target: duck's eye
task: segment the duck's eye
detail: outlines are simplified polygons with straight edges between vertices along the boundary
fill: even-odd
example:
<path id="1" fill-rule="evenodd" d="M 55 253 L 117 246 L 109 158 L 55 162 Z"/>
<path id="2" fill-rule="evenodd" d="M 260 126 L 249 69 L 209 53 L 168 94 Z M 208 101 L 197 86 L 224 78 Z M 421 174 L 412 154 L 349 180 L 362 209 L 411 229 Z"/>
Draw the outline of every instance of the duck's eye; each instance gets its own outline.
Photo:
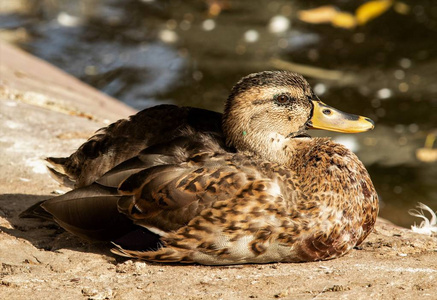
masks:
<path id="1" fill-rule="evenodd" d="M 291 102 L 291 97 L 289 95 L 285 94 L 280 94 L 275 97 L 275 101 L 279 104 L 286 104 L 290 102 Z"/>

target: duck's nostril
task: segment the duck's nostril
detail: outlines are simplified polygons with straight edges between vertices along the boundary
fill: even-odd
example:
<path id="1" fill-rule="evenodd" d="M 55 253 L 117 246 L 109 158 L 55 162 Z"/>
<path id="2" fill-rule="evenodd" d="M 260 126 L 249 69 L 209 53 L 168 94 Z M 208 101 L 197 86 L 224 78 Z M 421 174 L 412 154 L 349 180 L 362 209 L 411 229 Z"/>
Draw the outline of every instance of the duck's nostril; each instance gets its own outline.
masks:
<path id="1" fill-rule="evenodd" d="M 323 114 L 327 115 L 331 115 L 332 111 L 329 109 L 324 109 L 323 112 Z"/>

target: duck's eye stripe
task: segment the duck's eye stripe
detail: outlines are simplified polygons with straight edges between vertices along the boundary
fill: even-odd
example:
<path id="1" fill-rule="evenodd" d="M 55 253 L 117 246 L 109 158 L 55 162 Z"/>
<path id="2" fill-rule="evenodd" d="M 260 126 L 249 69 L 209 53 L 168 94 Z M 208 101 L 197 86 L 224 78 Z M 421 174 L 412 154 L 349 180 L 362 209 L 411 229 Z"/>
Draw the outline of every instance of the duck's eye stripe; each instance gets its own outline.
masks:
<path id="1" fill-rule="evenodd" d="M 258 105 L 266 103 L 270 101 L 271 100 L 256 100 L 252 101 L 253 106 L 254 105 Z"/>

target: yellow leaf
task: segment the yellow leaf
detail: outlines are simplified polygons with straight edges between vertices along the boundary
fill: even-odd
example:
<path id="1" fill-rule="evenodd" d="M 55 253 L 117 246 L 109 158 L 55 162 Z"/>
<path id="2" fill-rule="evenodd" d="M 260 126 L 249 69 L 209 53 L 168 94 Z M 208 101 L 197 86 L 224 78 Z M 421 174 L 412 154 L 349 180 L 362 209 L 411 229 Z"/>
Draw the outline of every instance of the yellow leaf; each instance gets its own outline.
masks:
<path id="1" fill-rule="evenodd" d="M 331 22 L 338 12 L 336 8 L 335 7 L 331 5 L 327 5 L 312 9 L 299 11 L 299 15 L 298 16 L 301 21 L 314 24 L 327 23 Z"/>
<path id="2" fill-rule="evenodd" d="M 357 8 L 356 13 L 356 18 L 358 22 L 358 24 L 362 25 L 375 18 L 387 11 L 392 5 L 393 4 L 392 0 L 378 0 L 376 1 L 370 1 L 361 5 L 361 6 Z"/>
<path id="3" fill-rule="evenodd" d="M 331 22 L 333 26 L 349 29 L 351 29 L 355 27 L 357 23 L 356 19 L 352 14 L 343 12 L 338 12 Z"/>

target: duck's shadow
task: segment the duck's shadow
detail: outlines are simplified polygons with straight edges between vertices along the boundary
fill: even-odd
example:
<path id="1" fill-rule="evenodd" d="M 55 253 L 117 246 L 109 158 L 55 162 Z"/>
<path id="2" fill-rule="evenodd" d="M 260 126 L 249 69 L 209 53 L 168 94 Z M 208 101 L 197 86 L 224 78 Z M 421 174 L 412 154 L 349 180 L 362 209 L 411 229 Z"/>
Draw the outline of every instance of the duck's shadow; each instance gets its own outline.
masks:
<path id="1" fill-rule="evenodd" d="M 68 249 L 83 252 L 88 252 L 105 255 L 114 258 L 118 261 L 125 261 L 126 259 L 113 254 L 109 251 L 113 246 L 108 242 L 92 242 L 86 241 L 75 236 L 66 231 L 53 222 L 36 218 L 21 218 L 19 215 L 31 205 L 43 200 L 54 197 L 52 195 L 10 194 L 2 194 L 0 197 L 0 217 L 6 221 L 0 222 L 0 230 L 11 236 L 29 241 L 36 248 L 48 251 L 57 251 L 61 249 Z"/>

